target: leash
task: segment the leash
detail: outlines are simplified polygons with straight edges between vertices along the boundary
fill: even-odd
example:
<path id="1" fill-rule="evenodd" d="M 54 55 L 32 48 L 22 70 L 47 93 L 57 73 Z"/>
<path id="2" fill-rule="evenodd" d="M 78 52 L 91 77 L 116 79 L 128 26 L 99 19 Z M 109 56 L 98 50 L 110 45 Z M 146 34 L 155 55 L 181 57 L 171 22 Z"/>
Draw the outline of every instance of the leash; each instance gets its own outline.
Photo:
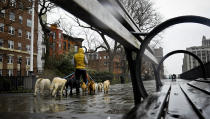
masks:
<path id="1" fill-rule="evenodd" d="M 74 72 L 64 77 L 64 79 L 65 79 L 73 75 L 74 73 Z"/>
<path id="2" fill-rule="evenodd" d="M 93 79 L 94 83 L 95 81 L 88 73 L 88 75 L 92 81 Z"/>

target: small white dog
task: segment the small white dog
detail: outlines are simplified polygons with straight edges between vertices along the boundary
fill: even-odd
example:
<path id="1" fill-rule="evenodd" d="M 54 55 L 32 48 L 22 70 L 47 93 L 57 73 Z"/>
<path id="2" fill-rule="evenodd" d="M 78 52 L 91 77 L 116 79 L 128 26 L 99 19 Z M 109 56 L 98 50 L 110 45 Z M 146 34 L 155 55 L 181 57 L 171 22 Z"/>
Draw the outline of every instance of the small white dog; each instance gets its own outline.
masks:
<path id="1" fill-rule="evenodd" d="M 48 79 L 41 78 L 37 79 L 37 80 L 35 84 L 35 87 L 34 96 L 36 96 L 39 89 L 41 95 L 44 95 L 44 90 L 48 90 L 50 94 L 50 87 L 51 81 Z"/>

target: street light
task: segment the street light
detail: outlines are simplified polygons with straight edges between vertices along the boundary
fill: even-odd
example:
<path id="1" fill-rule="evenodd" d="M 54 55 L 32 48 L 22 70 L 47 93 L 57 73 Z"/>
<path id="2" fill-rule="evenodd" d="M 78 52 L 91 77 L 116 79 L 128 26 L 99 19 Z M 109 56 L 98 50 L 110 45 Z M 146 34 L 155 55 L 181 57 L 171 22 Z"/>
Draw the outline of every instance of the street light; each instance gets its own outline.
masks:
<path id="1" fill-rule="evenodd" d="M 20 65 L 20 74 L 19 74 L 21 78 L 21 70 L 22 58 L 19 58 L 19 61 L 18 61 Z"/>
<path id="2" fill-rule="evenodd" d="M 20 74 L 19 72 L 20 80 L 21 82 L 21 68 L 22 58 L 20 57 L 19 56 L 18 61 L 17 63 L 21 66 L 19 67 L 20 69 Z M 18 91 L 18 86 L 19 82 L 18 84 L 19 80 L 18 82 L 19 77 L 18 79 L 17 77 L 16 82 L 16 88 Z"/>

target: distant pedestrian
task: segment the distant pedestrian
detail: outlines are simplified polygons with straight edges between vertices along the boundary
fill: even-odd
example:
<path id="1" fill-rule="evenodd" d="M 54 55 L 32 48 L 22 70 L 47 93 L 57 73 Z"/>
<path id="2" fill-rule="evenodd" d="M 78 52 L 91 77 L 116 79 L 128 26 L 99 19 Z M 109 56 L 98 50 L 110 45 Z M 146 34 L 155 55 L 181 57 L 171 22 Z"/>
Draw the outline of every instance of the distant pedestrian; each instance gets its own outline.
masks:
<path id="1" fill-rule="evenodd" d="M 176 81 L 176 75 L 174 73 L 172 76 L 172 81 Z"/>
<path id="2" fill-rule="evenodd" d="M 84 53 L 84 52 L 83 48 L 79 48 L 78 53 L 75 54 L 73 58 L 73 63 L 75 67 L 76 70 L 75 70 L 76 86 L 76 94 L 78 95 L 80 92 L 79 87 L 80 89 L 80 77 L 82 74 L 83 82 L 85 82 L 86 84 L 87 80 L 86 69 L 85 65 L 89 64 L 88 63 L 88 61 Z"/>

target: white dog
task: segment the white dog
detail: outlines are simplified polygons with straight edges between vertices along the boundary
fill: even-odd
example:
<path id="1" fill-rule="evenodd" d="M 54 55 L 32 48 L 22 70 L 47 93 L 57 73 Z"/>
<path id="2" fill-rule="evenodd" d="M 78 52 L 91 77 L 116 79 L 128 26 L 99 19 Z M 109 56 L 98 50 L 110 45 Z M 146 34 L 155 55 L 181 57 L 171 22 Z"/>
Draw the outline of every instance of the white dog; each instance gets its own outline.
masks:
<path id="1" fill-rule="evenodd" d="M 104 83 L 98 83 L 98 92 L 102 92 L 103 84 Z"/>
<path id="2" fill-rule="evenodd" d="M 104 85 L 103 83 L 104 89 L 104 93 L 108 93 L 108 90 L 110 85 L 110 81 L 108 80 L 104 81 Z"/>
<path id="3" fill-rule="evenodd" d="M 60 92 L 61 96 L 63 95 L 63 91 L 65 87 L 65 85 L 67 81 L 68 80 L 59 77 L 55 77 L 52 82 L 50 87 L 51 93 L 52 91 L 52 96 L 56 97 L 54 96 L 56 96 L 55 93 L 56 95 L 59 90 L 60 88 Z"/>
<path id="4" fill-rule="evenodd" d="M 41 78 L 37 79 L 37 80 L 35 84 L 35 87 L 34 96 L 36 96 L 39 89 L 41 95 L 44 95 L 44 90 L 48 90 L 50 94 L 50 87 L 51 81 L 48 79 Z"/>

